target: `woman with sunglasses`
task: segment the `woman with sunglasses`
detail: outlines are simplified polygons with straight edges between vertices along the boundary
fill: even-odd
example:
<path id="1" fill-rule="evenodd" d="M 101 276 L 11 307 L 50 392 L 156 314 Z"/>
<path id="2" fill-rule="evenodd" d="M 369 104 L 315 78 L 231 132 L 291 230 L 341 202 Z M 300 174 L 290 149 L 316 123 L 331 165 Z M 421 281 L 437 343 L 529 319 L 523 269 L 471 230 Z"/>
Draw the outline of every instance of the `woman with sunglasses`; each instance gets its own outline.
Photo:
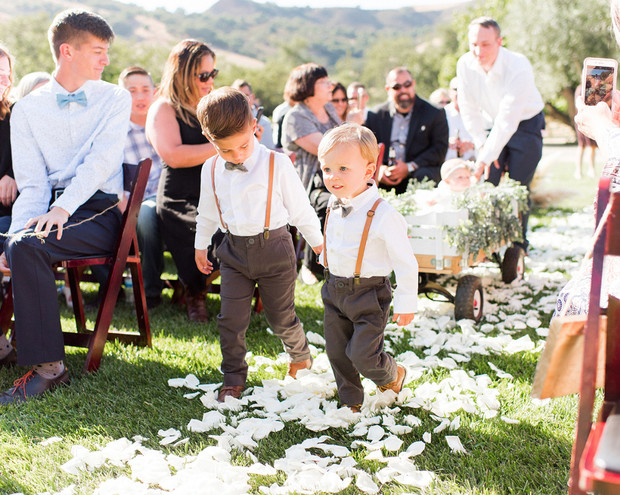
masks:
<path id="1" fill-rule="evenodd" d="M 332 90 L 332 97 L 331 102 L 336 110 L 337 114 L 343 122 L 347 120 L 347 114 L 349 109 L 347 96 L 346 93 L 346 89 L 342 83 L 336 82 Z"/>
<path id="2" fill-rule="evenodd" d="M 185 289 L 185 300 L 189 320 L 201 322 L 208 321 L 205 296 L 207 278 L 198 270 L 194 261 L 194 242 L 197 207 L 199 200 L 202 163 L 217 152 L 202 134 L 200 125 L 196 117 L 196 108 L 201 98 L 212 91 L 218 71 L 215 67 L 215 53 L 204 43 L 194 40 L 183 40 L 173 48 L 165 65 L 157 100 L 149 110 L 146 126 L 147 137 L 164 162 L 157 198 L 157 212 L 161 223 L 163 239 L 175 262 L 179 277 Z M 210 253 L 210 261 L 215 261 L 213 253 Z"/>

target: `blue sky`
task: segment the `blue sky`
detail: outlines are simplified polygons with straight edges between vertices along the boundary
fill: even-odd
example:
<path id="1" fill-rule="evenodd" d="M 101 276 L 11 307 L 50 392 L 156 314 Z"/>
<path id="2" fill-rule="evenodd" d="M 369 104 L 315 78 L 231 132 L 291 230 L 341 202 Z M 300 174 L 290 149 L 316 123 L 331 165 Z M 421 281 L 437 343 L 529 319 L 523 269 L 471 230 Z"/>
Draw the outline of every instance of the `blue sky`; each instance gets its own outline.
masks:
<path id="1" fill-rule="evenodd" d="M 319 7 L 360 7 L 366 9 L 382 9 L 406 7 L 417 7 L 440 6 L 443 4 L 451 4 L 462 3 L 467 0 L 393 0 L 386 1 L 367 0 L 268 0 L 272 3 L 286 7 L 302 7 L 306 6 Z M 192 0 L 119 0 L 125 3 L 133 3 L 149 9 L 160 7 L 173 11 L 178 8 L 183 8 L 187 12 L 202 12 L 215 4 L 217 0 L 204 0 L 200 1 Z M 260 3 L 265 3 L 267 0 L 254 0 Z"/>

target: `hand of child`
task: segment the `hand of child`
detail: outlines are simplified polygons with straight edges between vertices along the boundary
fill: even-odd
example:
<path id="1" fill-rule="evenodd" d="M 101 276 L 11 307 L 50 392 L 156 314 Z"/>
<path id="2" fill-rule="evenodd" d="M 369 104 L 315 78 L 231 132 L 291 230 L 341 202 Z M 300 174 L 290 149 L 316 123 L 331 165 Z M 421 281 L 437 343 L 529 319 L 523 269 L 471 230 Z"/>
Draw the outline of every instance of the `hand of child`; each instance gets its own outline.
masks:
<path id="1" fill-rule="evenodd" d="M 392 318 L 392 322 L 394 322 L 399 326 L 406 326 L 412 322 L 414 318 L 415 314 L 413 313 L 395 313 Z"/>
<path id="2" fill-rule="evenodd" d="M 211 273 L 213 269 L 213 264 L 208 260 L 207 255 L 207 249 L 195 249 L 195 260 L 198 270 L 207 275 Z"/>
<path id="3" fill-rule="evenodd" d="M 312 247 L 313 252 L 318 256 L 319 255 L 320 255 L 323 250 L 323 244 L 319 245 L 315 247 Z"/>

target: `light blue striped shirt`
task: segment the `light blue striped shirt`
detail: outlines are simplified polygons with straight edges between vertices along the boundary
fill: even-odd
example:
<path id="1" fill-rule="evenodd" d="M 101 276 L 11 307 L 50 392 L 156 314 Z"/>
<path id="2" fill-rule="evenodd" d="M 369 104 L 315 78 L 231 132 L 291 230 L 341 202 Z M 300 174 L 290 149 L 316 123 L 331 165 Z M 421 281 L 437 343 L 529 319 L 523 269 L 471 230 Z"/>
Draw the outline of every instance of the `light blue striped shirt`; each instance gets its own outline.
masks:
<path id="1" fill-rule="evenodd" d="M 131 110 L 131 95 L 124 89 L 103 81 L 88 81 L 75 92 L 84 91 L 87 99 L 87 106 L 72 102 L 62 109 L 57 104 L 56 94 L 69 94 L 53 77 L 50 82 L 31 93 L 15 104 L 11 117 L 11 138 L 13 166 L 19 194 L 12 211 L 11 233 L 23 228 L 29 219 L 46 213 L 50 207 L 51 190 L 55 188 L 66 188 L 65 192 L 51 206 L 59 207 L 72 214 L 98 190 L 120 196 L 123 189 L 122 163 Z"/>

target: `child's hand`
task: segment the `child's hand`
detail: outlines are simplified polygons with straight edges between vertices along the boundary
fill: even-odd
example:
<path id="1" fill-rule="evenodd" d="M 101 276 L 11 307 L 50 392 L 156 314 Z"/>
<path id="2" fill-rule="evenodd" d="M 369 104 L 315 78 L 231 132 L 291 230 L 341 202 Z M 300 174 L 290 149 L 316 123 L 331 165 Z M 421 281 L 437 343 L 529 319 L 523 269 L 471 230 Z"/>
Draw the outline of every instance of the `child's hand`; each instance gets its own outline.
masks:
<path id="1" fill-rule="evenodd" d="M 207 275 L 211 273 L 213 269 L 213 264 L 208 260 L 207 255 L 207 249 L 195 249 L 195 260 L 198 270 Z"/>
<path id="2" fill-rule="evenodd" d="M 322 244 L 315 247 L 312 247 L 312 249 L 317 256 L 321 254 L 323 250 L 323 246 Z"/>
<path id="3" fill-rule="evenodd" d="M 414 318 L 415 314 L 413 313 L 395 313 L 392 318 L 392 322 L 394 322 L 399 326 L 406 326 L 412 322 Z"/>

